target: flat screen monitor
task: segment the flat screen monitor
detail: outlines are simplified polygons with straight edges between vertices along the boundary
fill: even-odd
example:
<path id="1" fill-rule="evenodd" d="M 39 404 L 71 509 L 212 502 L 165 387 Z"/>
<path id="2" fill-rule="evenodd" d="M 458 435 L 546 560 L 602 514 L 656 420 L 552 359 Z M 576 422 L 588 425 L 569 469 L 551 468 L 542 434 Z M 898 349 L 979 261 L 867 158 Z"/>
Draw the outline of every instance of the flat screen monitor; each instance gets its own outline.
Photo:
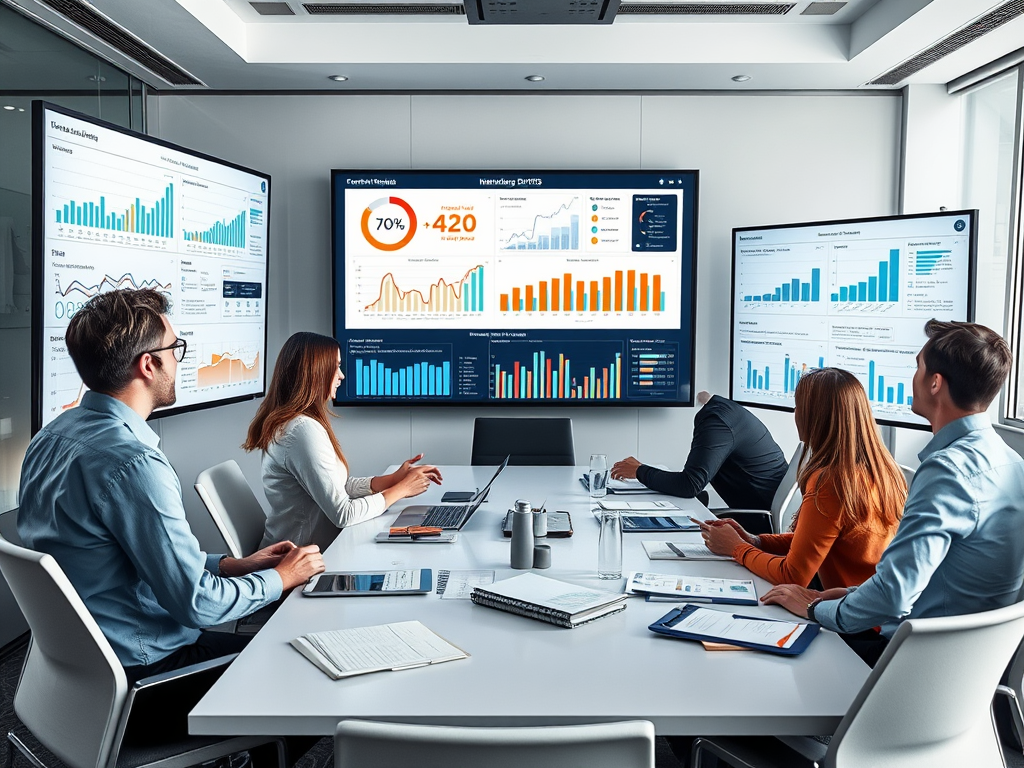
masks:
<path id="1" fill-rule="evenodd" d="M 912 380 L 916 367 L 916 355 L 927 340 L 923 328 L 927 320 L 968 321 L 973 319 L 977 210 L 734 229 L 730 390 L 732 398 L 746 405 L 791 410 L 794 406 L 794 389 L 802 376 L 815 368 L 834 367 L 850 370 L 862 382 L 878 423 L 927 429 L 927 421 L 912 411 Z"/>
<path id="2" fill-rule="evenodd" d="M 94 295 L 121 288 L 152 288 L 168 296 L 171 306 L 170 319 L 178 336 L 188 342 L 187 354 L 176 370 L 176 405 L 155 412 L 160 416 L 252 398 L 264 394 L 268 263 L 270 176 L 49 104 L 34 102 L 34 306 L 33 317 L 34 429 L 39 429 L 65 411 L 78 405 L 86 389 L 67 351 L 64 336 L 71 317 Z"/>
<path id="3" fill-rule="evenodd" d="M 333 171 L 334 332 L 341 346 L 344 380 L 335 402 L 346 405 L 435 405 L 566 406 L 673 406 L 692 405 L 694 300 L 698 173 L 694 171 Z"/>

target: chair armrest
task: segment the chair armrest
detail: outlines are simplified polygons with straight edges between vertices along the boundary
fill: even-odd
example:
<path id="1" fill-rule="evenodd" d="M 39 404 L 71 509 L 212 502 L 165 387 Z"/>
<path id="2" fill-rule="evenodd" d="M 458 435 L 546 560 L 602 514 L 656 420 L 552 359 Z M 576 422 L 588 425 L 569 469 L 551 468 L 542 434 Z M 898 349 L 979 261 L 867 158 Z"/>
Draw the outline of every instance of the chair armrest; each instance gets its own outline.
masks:
<path id="1" fill-rule="evenodd" d="M 733 519 L 742 525 L 745 530 L 754 535 L 775 533 L 772 517 L 770 512 L 763 510 L 739 509 L 715 509 L 711 512 L 721 519 Z"/>
<path id="2" fill-rule="evenodd" d="M 188 676 L 202 673 L 208 671 L 227 667 L 239 654 L 235 653 L 176 669 L 154 675 L 138 680 L 134 685 L 132 690 L 137 691 L 170 682 Z"/>
<path id="3" fill-rule="evenodd" d="M 1021 708 L 1021 703 L 1018 698 L 1015 691 L 1012 687 L 1004 685 L 997 685 L 995 693 L 1006 696 L 1009 700 L 1011 716 L 1016 734 L 1017 739 L 1019 744 L 1024 744 L 1024 713 Z"/>

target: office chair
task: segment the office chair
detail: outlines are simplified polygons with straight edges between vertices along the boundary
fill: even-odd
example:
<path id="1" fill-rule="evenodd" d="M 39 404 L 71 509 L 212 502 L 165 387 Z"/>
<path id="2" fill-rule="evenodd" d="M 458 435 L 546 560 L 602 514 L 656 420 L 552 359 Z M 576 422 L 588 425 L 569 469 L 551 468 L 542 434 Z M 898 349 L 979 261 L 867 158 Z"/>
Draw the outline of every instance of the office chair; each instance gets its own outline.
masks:
<path id="1" fill-rule="evenodd" d="M 232 557 L 237 558 L 245 557 L 257 551 L 264 535 L 266 520 L 266 514 L 246 480 L 238 464 L 233 460 L 229 460 L 200 472 L 194 486 L 226 543 Z"/>
<path id="2" fill-rule="evenodd" d="M 471 463 L 475 466 L 493 466 L 501 463 L 507 455 L 511 455 L 509 465 L 550 466 L 575 466 L 575 456 L 571 418 L 475 418 Z"/>
<path id="3" fill-rule="evenodd" d="M 770 510 L 717 509 L 712 511 L 720 518 L 729 518 L 737 520 L 749 533 L 756 535 L 764 533 L 779 533 L 787 531 L 793 516 L 799 507 L 802 498 L 797 481 L 799 468 L 804 452 L 804 443 L 798 442 L 789 462 L 787 470 L 773 498 Z"/>
<path id="4" fill-rule="evenodd" d="M 963 616 L 907 620 L 902 623 L 827 746 L 807 737 L 698 738 L 692 746 L 691 767 L 701 768 L 703 755 L 708 752 L 737 768 L 759 768 L 763 766 L 821 766 L 825 768 L 933 768 L 937 766 L 1003 766 L 1003 758 L 992 720 L 992 699 L 1001 675 L 1024 634 L 1024 602 L 1007 607 Z"/>
<path id="5" fill-rule="evenodd" d="M 14 545 L 0 537 L 0 571 L 6 579 L 31 629 L 31 639 L 14 700 L 15 713 L 38 741 L 69 768 L 184 768 L 266 744 L 275 744 L 279 766 L 286 766 L 285 741 L 272 737 L 172 736 L 159 743 L 134 743 L 124 737 L 131 732 L 132 714 L 144 706 L 159 707 L 160 702 L 188 690 L 196 699 L 223 670 L 234 656 L 216 659 L 140 680 L 129 689 L 125 673 L 111 646 L 67 577 L 53 557 Z M 20 739 L 12 733 L 8 734 L 8 765 L 16 748 L 37 768 L 47 768 Z"/>
<path id="6" fill-rule="evenodd" d="M 426 726 L 353 720 L 345 720 L 338 724 L 335 739 L 335 768 L 467 768 L 522 768 L 526 766 L 534 768 L 654 768 L 654 725 L 646 720 L 570 726 L 513 728 Z"/>

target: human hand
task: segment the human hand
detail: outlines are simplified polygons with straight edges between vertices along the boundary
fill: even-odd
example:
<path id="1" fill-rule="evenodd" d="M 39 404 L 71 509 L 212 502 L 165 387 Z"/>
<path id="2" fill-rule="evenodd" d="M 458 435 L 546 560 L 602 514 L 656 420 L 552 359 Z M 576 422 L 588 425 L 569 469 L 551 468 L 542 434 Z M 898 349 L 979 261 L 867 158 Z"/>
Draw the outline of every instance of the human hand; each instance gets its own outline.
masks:
<path id="1" fill-rule="evenodd" d="M 296 586 L 306 583 L 311 577 L 324 571 L 325 565 L 318 545 L 310 545 L 296 548 L 295 546 L 283 557 L 275 568 L 281 578 L 284 592 Z"/>
<path id="2" fill-rule="evenodd" d="M 428 489 L 431 483 L 440 484 L 440 475 L 436 467 L 426 466 L 411 467 L 404 478 L 393 486 L 393 490 L 400 494 L 399 498 L 406 498 L 420 495 Z"/>
<path id="3" fill-rule="evenodd" d="M 615 463 L 612 467 L 610 473 L 611 478 L 616 480 L 627 479 L 636 479 L 637 469 L 642 465 L 638 460 L 631 456 Z"/>
<path id="4" fill-rule="evenodd" d="M 790 612 L 802 618 L 808 618 L 807 608 L 810 603 L 819 598 L 823 597 L 823 593 L 793 584 L 776 585 L 760 599 L 765 604 L 773 604 L 781 606 Z"/>
<path id="5" fill-rule="evenodd" d="M 705 405 L 713 396 L 711 392 L 705 391 L 700 391 L 697 396 L 697 400 L 700 405 Z"/>
<path id="6" fill-rule="evenodd" d="M 725 519 L 701 526 L 701 532 L 705 544 L 714 554 L 728 556 L 730 557 L 738 544 L 748 543 L 732 525 L 727 524 Z"/>
<path id="7" fill-rule="evenodd" d="M 709 525 L 714 527 L 727 526 L 733 528 L 741 539 L 752 546 L 760 548 L 759 537 L 748 533 L 737 521 L 731 518 L 721 518 L 716 520 L 707 521 Z"/>
<path id="8" fill-rule="evenodd" d="M 282 541 L 264 548 L 253 554 L 241 559 L 229 558 L 222 559 L 220 563 L 220 574 L 232 577 L 246 575 L 257 571 L 275 567 L 288 552 L 296 548 L 291 541 Z"/>
<path id="9" fill-rule="evenodd" d="M 423 452 L 407 460 L 392 474 L 392 485 L 399 482 L 405 478 L 414 467 L 414 465 L 424 457 Z M 432 481 L 440 485 L 442 480 L 440 472 L 436 467 L 424 465 L 422 467 L 428 470 Z"/>

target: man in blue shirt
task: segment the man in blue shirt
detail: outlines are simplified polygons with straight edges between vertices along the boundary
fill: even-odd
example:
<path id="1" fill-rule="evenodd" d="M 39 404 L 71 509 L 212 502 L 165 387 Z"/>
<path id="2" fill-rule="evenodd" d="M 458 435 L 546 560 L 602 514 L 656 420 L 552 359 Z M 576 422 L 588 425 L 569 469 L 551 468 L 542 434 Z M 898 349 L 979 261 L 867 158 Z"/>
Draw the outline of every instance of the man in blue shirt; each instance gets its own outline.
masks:
<path id="1" fill-rule="evenodd" d="M 246 616 L 325 569 L 317 547 L 278 543 L 241 560 L 202 552 L 186 521 L 178 477 L 158 446 L 159 438 L 145 422 L 154 409 L 175 403 L 175 373 L 186 351 L 186 341 L 177 338 L 167 318 L 167 298 L 152 290 L 108 292 L 94 297 L 72 319 L 65 334 L 68 350 L 84 383 L 90 388 L 78 407 L 61 414 L 35 436 L 27 451 L 22 471 L 18 531 L 26 546 L 52 555 L 62 567 L 118 656 L 131 683 L 144 677 L 241 650 L 248 638 L 200 629 Z"/>
<path id="2" fill-rule="evenodd" d="M 998 334 L 978 324 L 930 321 L 926 324 L 927 343 L 917 356 L 918 367 L 913 380 L 913 411 L 929 420 L 934 436 L 919 456 L 921 463 L 913 479 L 898 531 L 879 562 L 874 575 L 859 587 L 818 592 L 794 585 L 779 585 L 764 595 L 763 602 L 782 605 L 795 614 L 808 617 L 845 636 L 852 647 L 872 666 L 903 619 L 969 614 L 1016 603 L 1024 580 L 1024 460 L 995 433 L 985 412 L 1002 387 L 1013 361 L 1008 345 Z"/>

